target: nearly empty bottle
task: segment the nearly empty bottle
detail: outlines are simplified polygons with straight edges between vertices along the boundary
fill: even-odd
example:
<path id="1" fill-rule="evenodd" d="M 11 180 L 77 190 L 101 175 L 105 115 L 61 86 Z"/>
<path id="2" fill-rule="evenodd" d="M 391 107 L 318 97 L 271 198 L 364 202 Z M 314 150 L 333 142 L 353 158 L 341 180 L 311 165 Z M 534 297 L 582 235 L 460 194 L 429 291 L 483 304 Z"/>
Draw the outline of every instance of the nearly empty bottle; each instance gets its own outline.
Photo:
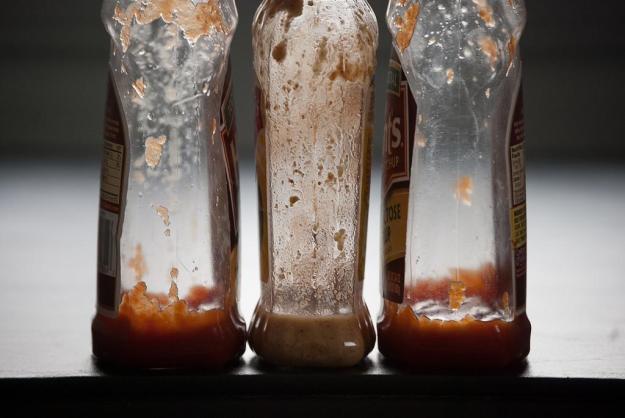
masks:
<path id="1" fill-rule="evenodd" d="M 375 67 L 378 31 L 375 16 L 366 0 L 265 0 L 258 9 L 253 24 L 254 65 L 258 84 L 257 170 L 261 213 L 261 269 L 262 293 L 249 332 L 251 348 L 264 359 L 277 365 L 330 367 L 349 366 L 358 363 L 372 349 L 375 339 L 373 327 L 362 294 L 370 173 L 370 154 L 372 127 L 373 76 Z"/>
<path id="2" fill-rule="evenodd" d="M 437 367 L 505 366 L 524 358 L 529 350 L 530 328 L 525 311 L 526 254 L 524 139 L 521 85 L 521 62 L 517 48 L 525 23 L 525 8 L 522 0 L 391 0 L 387 16 L 401 66 L 397 65 L 389 86 L 401 96 L 400 83 L 408 84 L 416 103 L 416 112 L 408 115 L 406 105 L 391 119 L 387 138 L 385 242 L 384 311 L 378 327 L 380 351 L 387 356 L 409 365 Z M 410 103 L 409 92 L 403 91 L 404 102 Z"/>
<path id="3" fill-rule="evenodd" d="M 99 359 L 119 365 L 146 368 L 219 367 L 236 359 L 245 350 L 245 326 L 237 311 L 238 181 L 235 147 L 235 130 L 228 63 L 230 43 L 237 23 L 235 0 L 104 0 L 102 15 L 111 43 L 109 94 L 107 103 L 101 187 L 98 259 L 98 311 L 93 323 L 93 352 Z"/>

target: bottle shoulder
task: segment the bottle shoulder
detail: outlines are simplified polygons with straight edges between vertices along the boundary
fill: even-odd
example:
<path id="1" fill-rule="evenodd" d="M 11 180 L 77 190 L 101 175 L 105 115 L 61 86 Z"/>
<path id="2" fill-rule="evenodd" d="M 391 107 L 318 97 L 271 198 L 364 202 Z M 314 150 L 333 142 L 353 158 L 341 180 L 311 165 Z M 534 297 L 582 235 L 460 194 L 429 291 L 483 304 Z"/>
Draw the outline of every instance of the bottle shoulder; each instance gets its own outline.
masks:
<path id="1" fill-rule="evenodd" d="M 436 89 L 440 89 L 446 85 L 453 86 L 458 82 L 470 88 L 474 87 L 478 90 L 484 90 L 516 77 L 519 73 L 520 63 L 518 46 L 525 25 L 526 15 L 523 0 L 463 0 L 459 2 L 454 0 L 427 0 L 418 2 L 414 0 L 391 0 L 387 14 L 387 23 L 392 34 L 395 48 L 399 55 L 404 69 L 410 78 L 420 78 L 421 82 Z"/>
<path id="2" fill-rule="evenodd" d="M 267 39 L 283 37 L 299 38 L 298 40 L 314 39 L 320 35 L 328 37 L 345 36 L 367 36 L 369 41 L 377 46 L 378 28 L 376 17 L 366 0 L 341 0 L 337 1 L 321 0 L 308 1 L 300 0 L 288 2 L 273 0 L 265 0 L 257 10 L 252 24 L 253 35 Z"/>
<path id="3" fill-rule="evenodd" d="M 260 82 L 266 81 L 267 76 L 278 73 L 291 73 L 295 76 L 303 72 L 312 78 L 319 77 L 336 77 L 342 74 L 351 79 L 370 77 L 375 67 L 378 38 L 378 28 L 375 16 L 367 2 L 363 0 L 347 0 L 335 1 L 319 0 L 299 2 L 285 2 L 265 0 L 258 9 L 253 24 L 254 67 Z M 339 68 L 348 70 L 340 72 L 334 71 Z M 301 4 L 301 7 L 293 7 L 293 3 Z M 286 3 L 290 6 L 278 7 Z"/>

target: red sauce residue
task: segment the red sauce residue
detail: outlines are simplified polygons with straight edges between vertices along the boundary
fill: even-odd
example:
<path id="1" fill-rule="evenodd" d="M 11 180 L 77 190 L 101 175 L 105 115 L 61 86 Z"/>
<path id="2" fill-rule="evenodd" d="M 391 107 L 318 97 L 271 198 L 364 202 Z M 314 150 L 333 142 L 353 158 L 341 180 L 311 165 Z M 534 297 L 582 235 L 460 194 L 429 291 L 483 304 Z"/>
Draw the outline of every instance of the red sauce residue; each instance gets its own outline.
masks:
<path id="1" fill-rule="evenodd" d="M 218 296 L 223 292 L 215 288 L 209 288 L 199 285 L 191 287 L 185 299 L 188 305 L 192 309 L 196 309 L 205 304 L 209 304 L 215 301 Z"/>
<path id="2" fill-rule="evenodd" d="M 459 178 L 456 184 L 455 189 L 455 194 L 456 198 L 466 206 L 472 206 L 473 183 L 473 179 L 469 176 L 464 176 Z"/>
<path id="3" fill-rule="evenodd" d="M 167 23 L 174 23 L 181 29 L 188 40 L 194 44 L 201 37 L 209 34 L 214 30 L 225 33 L 224 23 L 221 13 L 221 5 L 215 0 L 195 4 L 187 0 L 145 0 L 141 2 L 133 2 L 125 9 L 116 4 L 113 17 L 121 26 L 120 35 L 120 41 L 124 52 L 128 51 L 131 41 L 131 29 L 134 24 L 145 25 L 160 19 Z"/>
<path id="4" fill-rule="evenodd" d="M 459 321 L 432 320 L 415 314 L 410 306 L 385 301 L 382 319 L 378 323 L 379 350 L 388 358 L 409 367 L 428 369 L 449 369 L 501 368 L 511 366 L 525 358 L 529 352 L 531 326 L 525 312 L 517 316 L 513 321 L 509 322 L 503 320 L 481 321 L 467 316 Z M 451 310 L 456 308 L 465 297 L 477 296 L 490 301 L 500 298 L 504 309 L 509 309 L 509 292 L 499 295 L 495 268 L 492 264 L 488 264 L 477 270 L 461 269 L 446 279 L 422 280 L 416 286 L 405 289 L 408 300 L 449 300 Z"/>
<path id="5" fill-rule="evenodd" d="M 459 269 L 450 271 L 448 277 L 428 278 L 419 280 L 415 286 L 405 288 L 406 297 L 410 300 L 426 300 L 430 299 L 439 300 L 447 300 L 451 292 L 457 294 L 461 289 L 463 297 L 480 297 L 484 300 L 493 300 L 498 297 L 497 275 L 493 264 L 489 263 L 482 266 L 478 269 Z"/>
<path id="6" fill-rule="evenodd" d="M 403 18 L 396 19 L 395 23 L 399 28 L 396 37 L 396 43 L 402 52 L 410 45 L 420 12 L 420 3 L 415 3 L 407 9 Z"/>
<path id="7" fill-rule="evenodd" d="M 493 39 L 487 36 L 486 36 L 479 39 L 479 45 L 482 51 L 488 59 L 492 68 L 496 68 L 495 67 L 499 60 L 499 54 L 497 45 Z"/>
<path id="8" fill-rule="evenodd" d="M 214 299 L 219 292 L 205 288 L 193 287 L 186 301 L 179 299 L 176 285 L 173 281 L 168 295 L 148 293 L 145 282 L 139 282 L 133 289 L 123 295 L 117 318 L 111 318 L 98 314 L 93 322 L 92 329 L 94 355 L 105 362 L 132 368 L 219 368 L 231 363 L 243 353 L 245 348 L 245 326 L 235 309 L 230 308 L 205 311 L 197 311 L 195 308 Z"/>
<path id="9" fill-rule="evenodd" d="M 485 22 L 486 26 L 490 27 L 494 27 L 496 23 L 493 14 L 493 10 L 491 6 L 484 0 L 472 0 L 477 5 L 479 17 Z"/>

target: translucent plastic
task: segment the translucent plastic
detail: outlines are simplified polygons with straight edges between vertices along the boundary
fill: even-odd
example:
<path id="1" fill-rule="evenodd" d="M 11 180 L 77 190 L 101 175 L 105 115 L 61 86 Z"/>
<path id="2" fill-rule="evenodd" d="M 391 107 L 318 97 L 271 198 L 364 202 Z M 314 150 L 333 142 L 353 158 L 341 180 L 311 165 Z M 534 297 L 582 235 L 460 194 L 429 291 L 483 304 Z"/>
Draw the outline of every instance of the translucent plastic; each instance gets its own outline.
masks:
<path id="1" fill-rule="evenodd" d="M 100 312 L 94 323 L 94 353 L 113 361 L 148 367 L 209 366 L 224 363 L 241 354 L 244 349 L 244 325 L 237 312 L 237 179 L 237 167 L 225 138 L 233 129 L 223 117 L 229 94 L 226 77 L 230 44 L 238 19 L 234 0 L 142 0 L 104 0 L 102 18 L 111 39 L 110 71 L 127 141 L 123 197 L 117 266 L 118 288 L 117 312 Z M 126 357 L 124 350 L 147 351 L 141 354 Z M 133 341 L 137 345 L 166 345 L 158 347 L 128 347 Z M 123 330 L 114 324 L 123 320 L 127 323 Z"/>
<path id="2" fill-rule="evenodd" d="M 254 64 L 259 89 L 257 162 L 261 212 L 261 237 L 262 293 L 250 330 L 250 345 L 261 357 L 276 364 L 296 366 L 348 366 L 358 363 L 372 348 L 375 337 L 368 311 L 362 299 L 362 291 L 370 174 L 370 154 L 372 127 L 373 76 L 375 68 L 378 31 L 375 16 L 365 0 L 267 1 L 262 3 L 256 13 L 253 26 Z"/>
<path id="3" fill-rule="evenodd" d="M 508 354 L 490 356 L 490 361 L 500 365 L 525 356 L 529 347 L 529 326 L 525 317 L 524 294 L 520 298 L 512 236 L 510 210 L 518 204 L 510 177 L 510 141 L 521 82 L 521 63 L 517 49 L 526 18 L 523 0 L 435 0 L 407 1 L 391 0 L 387 16 L 401 63 L 417 105 L 415 144 L 412 159 L 406 253 L 404 304 L 400 308 L 387 300 L 380 333 L 381 348 L 389 347 L 382 335 L 395 315 L 405 315 L 402 325 L 416 332 L 414 343 L 438 358 L 453 353 L 453 344 L 457 347 L 456 356 L 449 365 L 463 362 L 463 353 L 477 352 L 472 361 L 489 363 L 488 344 L 497 345 L 494 350 L 507 350 L 516 345 Z M 528 332 L 507 331 L 518 317 Z M 428 362 L 415 349 L 413 362 Z M 525 189 L 523 184 L 522 208 L 524 216 Z M 402 311 L 406 306 L 412 310 L 412 314 Z M 445 338 L 444 327 L 451 329 Z"/>

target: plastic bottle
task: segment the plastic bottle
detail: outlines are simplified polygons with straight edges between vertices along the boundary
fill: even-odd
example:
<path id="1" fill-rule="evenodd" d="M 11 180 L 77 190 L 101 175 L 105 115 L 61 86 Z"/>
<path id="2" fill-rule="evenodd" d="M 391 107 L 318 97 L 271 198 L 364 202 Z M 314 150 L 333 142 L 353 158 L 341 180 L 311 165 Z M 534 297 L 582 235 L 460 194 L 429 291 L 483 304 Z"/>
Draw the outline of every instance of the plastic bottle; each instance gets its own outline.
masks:
<path id="1" fill-rule="evenodd" d="M 210 368 L 223 366 L 239 357 L 245 349 L 245 325 L 237 311 L 238 249 L 238 171 L 235 148 L 235 125 L 228 67 L 229 48 L 238 18 L 234 0 L 118 0 L 104 0 L 101 18 L 111 39 L 110 78 L 106 110 L 100 203 L 97 314 L 92 324 L 93 352 L 100 361 L 126 367 L 149 368 Z"/>
<path id="2" fill-rule="evenodd" d="M 374 329 L 362 295 L 370 174 L 370 153 L 372 130 L 373 76 L 375 68 L 378 31 L 375 16 L 366 0 L 264 0 L 257 10 L 253 25 L 254 66 L 258 84 L 257 169 L 261 215 L 261 296 L 249 330 L 250 345 L 259 356 L 269 362 L 284 366 L 340 367 L 356 365 L 371 351 L 375 341 Z"/>
<path id="3" fill-rule="evenodd" d="M 391 62 L 385 162 L 384 272 L 383 277 L 384 307 L 378 326 L 380 352 L 389 358 L 406 365 L 429 368 L 505 367 L 522 360 L 529 353 L 530 325 L 525 312 L 526 254 L 524 135 L 521 83 L 521 63 L 517 46 L 525 24 L 526 14 L 523 0 L 391 0 L 387 16 L 399 62 Z"/>

